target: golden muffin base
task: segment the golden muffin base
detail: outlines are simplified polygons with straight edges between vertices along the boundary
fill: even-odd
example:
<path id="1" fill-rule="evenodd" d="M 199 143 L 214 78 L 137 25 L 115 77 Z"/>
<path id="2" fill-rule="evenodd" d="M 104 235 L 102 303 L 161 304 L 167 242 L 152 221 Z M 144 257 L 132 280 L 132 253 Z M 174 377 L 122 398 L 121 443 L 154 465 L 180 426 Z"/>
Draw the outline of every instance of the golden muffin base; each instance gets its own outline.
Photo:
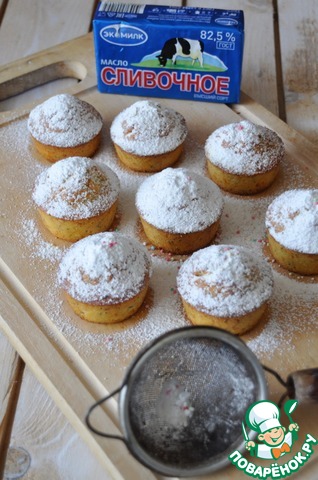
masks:
<path id="1" fill-rule="evenodd" d="M 238 175 L 227 172 L 213 164 L 208 159 L 207 163 L 207 167 L 210 178 L 222 189 L 231 193 L 245 195 L 250 195 L 258 193 L 269 187 L 274 181 L 279 171 L 279 165 L 277 165 L 272 169 L 266 172 L 253 175 Z"/>
<path id="2" fill-rule="evenodd" d="M 66 292 L 65 293 L 66 299 L 75 313 L 83 319 L 92 323 L 111 324 L 121 322 L 127 319 L 138 311 L 142 304 L 147 294 L 149 281 L 136 296 L 126 301 L 120 303 L 108 305 L 89 304 L 76 300 Z"/>
<path id="3" fill-rule="evenodd" d="M 101 141 L 101 131 L 93 139 L 88 142 L 72 147 L 60 147 L 51 145 L 47 145 L 42 143 L 37 140 L 32 136 L 32 140 L 35 147 L 42 157 L 51 162 L 54 163 L 59 160 L 70 157 L 74 157 L 78 156 L 83 157 L 91 157 L 96 152 L 100 145 Z"/>
<path id="4" fill-rule="evenodd" d="M 118 145 L 114 143 L 114 147 L 117 155 L 121 162 L 127 167 L 132 170 L 140 172 L 158 172 L 170 166 L 177 161 L 181 154 L 183 150 L 183 143 L 179 146 L 173 151 L 162 154 L 157 155 L 141 156 L 126 152 L 122 149 Z"/>
<path id="5" fill-rule="evenodd" d="M 176 254 L 185 254 L 193 252 L 208 245 L 214 238 L 218 230 L 220 222 L 220 219 L 205 229 L 201 231 L 182 234 L 171 233 L 157 228 L 150 224 L 140 217 L 141 222 L 145 233 L 150 242 L 155 246 L 168 252 Z"/>
<path id="6" fill-rule="evenodd" d="M 199 311 L 182 298 L 182 302 L 186 315 L 193 325 L 211 326 L 220 328 L 237 335 L 241 335 L 252 329 L 260 320 L 267 308 L 267 303 L 263 304 L 255 310 L 247 314 L 236 317 L 221 317 L 215 316 Z"/>
<path id="7" fill-rule="evenodd" d="M 283 246 L 273 238 L 271 234 L 267 230 L 267 237 L 269 244 L 269 248 L 272 255 L 279 265 L 289 271 L 303 275 L 318 275 L 318 254 L 310 254 L 298 252 L 287 248 Z"/>
<path id="8" fill-rule="evenodd" d="M 60 219 L 52 216 L 39 208 L 38 211 L 44 226 L 56 237 L 70 242 L 74 242 L 90 235 L 108 230 L 113 222 L 116 214 L 118 201 L 115 201 L 113 205 L 106 211 L 99 215 L 85 219 L 73 220 Z"/>

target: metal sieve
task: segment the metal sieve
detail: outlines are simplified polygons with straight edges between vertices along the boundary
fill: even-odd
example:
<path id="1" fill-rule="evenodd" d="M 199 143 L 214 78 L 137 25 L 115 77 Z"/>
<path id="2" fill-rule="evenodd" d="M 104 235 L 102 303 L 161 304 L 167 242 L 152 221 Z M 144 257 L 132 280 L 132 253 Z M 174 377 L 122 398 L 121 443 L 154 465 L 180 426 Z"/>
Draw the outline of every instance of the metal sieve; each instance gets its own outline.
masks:
<path id="1" fill-rule="evenodd" d="M 158 338 L 139 353 L 132 363 L 124 379 L 122 386 L 107 397 L 100 400 L 91 407 L 86 418 L 87 424 L 92 431 L 103 436 L 122 440 L 130 451 L 142 464 L 161 474 L 171 476 L 190 476 L 206 474 L 216 470 L 228 464 L 227 456 L 234 450 L 243 450 L 245 441 L 242 435 L 242 421 L 248 406 L 252 403 L 266 398 L 267 388 L 263 370 L 255 355 L 239 338 L 225 331 L 210 327 L 185 327 L 168 333 Z M 119 416 L 123 437 L 106 433 L 93 427 L 90 420 L 91 413 L 100 404 L 119 392 Z"/>

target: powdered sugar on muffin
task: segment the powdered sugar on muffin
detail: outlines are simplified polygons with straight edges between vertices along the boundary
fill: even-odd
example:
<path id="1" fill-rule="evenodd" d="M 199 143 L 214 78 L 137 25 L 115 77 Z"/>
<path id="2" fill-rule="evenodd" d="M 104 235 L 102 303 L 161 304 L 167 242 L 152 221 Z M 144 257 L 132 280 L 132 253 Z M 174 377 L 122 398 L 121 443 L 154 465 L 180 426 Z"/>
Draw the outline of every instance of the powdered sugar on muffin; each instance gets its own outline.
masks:
<path id="1" fill-rule="evenodd" d="M 147 251 L 141 244 L 134 239 L 115 232 L 104 232 L 87 237 L 74 244 L 64 256 L 60 265 L 58 277 L 60 285 L 75 299 L 82 302 L 96 303 L 105 305 L 125 301 L 138 294 L 151 273 L 151 261 Z"/>
<path id="2" fill-rule="evenodd" d="M 205 153 L 208 160 L 215 165 L 230 173 L 241 175 L 253 175 L 271 170 L 283 159 L 285 152 L 283 141 L 275 132 L 266 127 L 245 120 L 240 122 L 226 125 L 219 128 L 212 133 L 207 140 L 205 146 Z"/>
<path id="3" fill-rule="evenodd" d="M 33 194 L 33 198 L 36 204 L 48 214 L 58 218 L 73 220 L 88 218 L 98 215 L 112 206 L 119 196 L 119 181 L 117 175 L 107 166 L 100 166 L 91 159 L 83 157 L 70 157 L 56 163 L 41 173 L 37 179 L 35 188 Z"/>
<path id="4" fill-rule="evenodd" d="M 224 201 L 221 193 L 218 187 L 209 179 L 187 169 L 180 168 L 176 169 L 168 168 L 161 172 L 151 176 L 142 183 L 137 192 L 136 199 L 136 206 L 141 216 L 149 223 L 157 228 L 174 233 L 187 233 L 203 230 L 218 220 L 222 212 Z"/>
<path id="5" fill-rule="evenodd" d="M 125 151 L 141 156 L 156 155 L 165 153 L 174 150 L 185 141 L 187 133 L 187 129 L 185 120 L 181 114 L 171 109 L 164 107 L 157 102 L 144 100 L 135 103 L 118 114 L 111 126 L 110 130 L 112 141 Z"/>
<path id="6" fill-rule="evenodd" d="M 278 196 L 269 206 L 266 215 L 266 226 L 274 239 L 286 248 L 303 253 L 312 254 L 318 254 L 318 189 L 298 189 L 287 191 Z"/>
<path id="7" fill-rule="evenodd" d="M 269 300 L 272 294 L 273 286 L 273 278 L 272 271 L 268 263 L 252 251 L 240 246 L 226 245 L 213 245 L 194 253 L 189 259 L 185 261 L 180 270 L 177 279 L 178 290 L 183 299 L 191 305 L 202 312 L 220 317 L 238 317 L 253 311 Z"/>
<path id="8" fill-rule="evenodd" d="M 74 96 L 67 94 L 60 94 L 52 97 L 47 100 L 33 109 L 30 113 L 28 121 L 28 128 L 31 134 L 35 139 L 43 144 L 61 147 L 74 147 L 88 142 L 101 132 L 102 126 L 102 120 L 101 116 L 93 106 L 86 102 Z"/>

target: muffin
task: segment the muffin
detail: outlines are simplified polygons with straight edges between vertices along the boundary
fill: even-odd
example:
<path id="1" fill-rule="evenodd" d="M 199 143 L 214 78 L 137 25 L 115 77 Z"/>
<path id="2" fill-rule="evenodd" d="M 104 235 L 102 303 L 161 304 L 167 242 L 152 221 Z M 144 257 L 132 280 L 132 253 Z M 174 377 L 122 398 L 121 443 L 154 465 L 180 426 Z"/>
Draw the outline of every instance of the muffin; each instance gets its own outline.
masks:
<path id="1" fill-rule="evenodd" d="M 224 190 L 232 193 L 246 195 L 255 194 L 264 190 L 272 184 L 278 173 L 279 169 L 279 165 L 285 154 L 284 144 L 280 137 L 273 131 L 266 127 L 254 124 L 245 120 L 243 121 L 223 126 L 213 132 L 208 138 L 205 145 L 205 152 L 207 159 L 207 169 L 212 180 Z"/>
<path id="2" fill-rule="evenodd" d="M 224 329 L 234 334 L 242 334 L 249 330 L 257 324 L 265 312 L 273 290 L 273 278 L 272 271 L 268 263 L 252 251 L 244 247 L 229 245 L 213 245 L 194 253 L 184 263 L 179 271 L 177 278 L 177 287 L 180 294 L 186 315 L 193 324 L 213 326 Z"/>
<path id="3" fill-rule="evenodd" d="M 145 234 L 153 245 L 166 251 L 178 254 L 190 253 L 205 246 L 212 241 L 218 230 L 223 207 L 223 197 L 218 187 L 209 179 L 186 169 L 180 168 L 174 169 L 168 168 L 145 179 L 136 193 L 136 205 Z"/>
<path id="4" fill-rule="evenodd" d="M 158 103 L 153 101 L 143 100 L 135 103 L 118 114 L 111 125 L 110 134 L 118 157 L 124 165 L 133 170 L 143 172 L 157 172 L 173 164 L 180 156 L 183 150 L 183 144 L 187 134 L 187 129 L 185 120 L 181 114 L 171 109 L 162 106 Z"/>
<path id="5" fill-rule="evenodd" d="M 70 157 L 54 164 L 38 176 L 33 194 L 33 199 L 37 206 L 39 214 L 45 227 L 55 236 L 67 241 L 74 242 L 86 236 L 109 229 L 113 222 L 116 213 L 119 193 L 119 180 L 115 173 L 109 168 L 105 166 L 101 166 L 91 159 L 83 157 Z"/>
<path id="6" fill-rule="evenodd" d="M 30 113 L 28 121 L 28 128 L 34 145 L 37 150 L 43 157 L 51 162 L 55 162 L 61 159 L 73 156 L 77 156 L 90 157 L 96 152 L 100 144 L 101 138 L 102 120 L 101 116 L 93 106 L 86 102 L 74 96 L 67 94 L 60 94 L 50 98 L 43 103 L 34 108 Z"/>
<path id="7" fill-rule="evenodd" d="M 318 189 L 298 189 L 284 192 L 273 200 L 267 209 L 265 222 L 267 230 L 267 236 L 271 253 L 275 259 L 281 266 L 289 271 L 305 275 L 318 275 Z"/>
<path id="8" fill-rule="evenodd" d="M 59 284 L 64 291 L 67 300 L 76 314 L 87 321 L 99 323 L 114 323 L 122 321 L 135 314 L 144 301 L 148 288 L 151 271 L 151 261 L 145 248 L 135 240 L 116 232 L 104 232 L 84 238 L 72 245 L 63 258 L 60 265 L 58 275 Z"/>

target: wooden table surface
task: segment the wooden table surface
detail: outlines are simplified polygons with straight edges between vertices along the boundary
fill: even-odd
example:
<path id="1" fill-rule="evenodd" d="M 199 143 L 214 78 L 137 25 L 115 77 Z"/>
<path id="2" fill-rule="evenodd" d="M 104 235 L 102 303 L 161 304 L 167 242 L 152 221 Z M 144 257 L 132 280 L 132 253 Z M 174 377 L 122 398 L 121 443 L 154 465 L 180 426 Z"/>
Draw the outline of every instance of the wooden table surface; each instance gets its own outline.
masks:
<path id="1" fill-rule="evenodd" d="M 245 14 L 245 44 L 242 87 L 243 91 L 300 132 L 318 147 L 318 0 L 212 0 L 190 0 L 182 3 L 188 5 L 212 6 L 216 8 L 243 9 Z M 92 478 L 99 480 L 108 478 L 96 459 L 53 402 L 43 388 L 13 349 L 4 335 L 0 332 L 0 479 L 3 468 L 7 444 L 22 446 L 31 454 L 32 464 L 24 479 L 74 479 L 81 480 Z M 92 0 L 23 0 L 0 0 L 0 66 L 86 33 L 91 29 L 91 20 L 97 3 Z M 60 92 L 75 80 L 61 80 L 0 103 L 0 110 L 12 109 L 28 101 Z M 309 470 L 302 478 L 313 479 L 318 477 L 318 471 Z M 180 5 L 181 1 L 153 1 L 149 3 Z"/>

